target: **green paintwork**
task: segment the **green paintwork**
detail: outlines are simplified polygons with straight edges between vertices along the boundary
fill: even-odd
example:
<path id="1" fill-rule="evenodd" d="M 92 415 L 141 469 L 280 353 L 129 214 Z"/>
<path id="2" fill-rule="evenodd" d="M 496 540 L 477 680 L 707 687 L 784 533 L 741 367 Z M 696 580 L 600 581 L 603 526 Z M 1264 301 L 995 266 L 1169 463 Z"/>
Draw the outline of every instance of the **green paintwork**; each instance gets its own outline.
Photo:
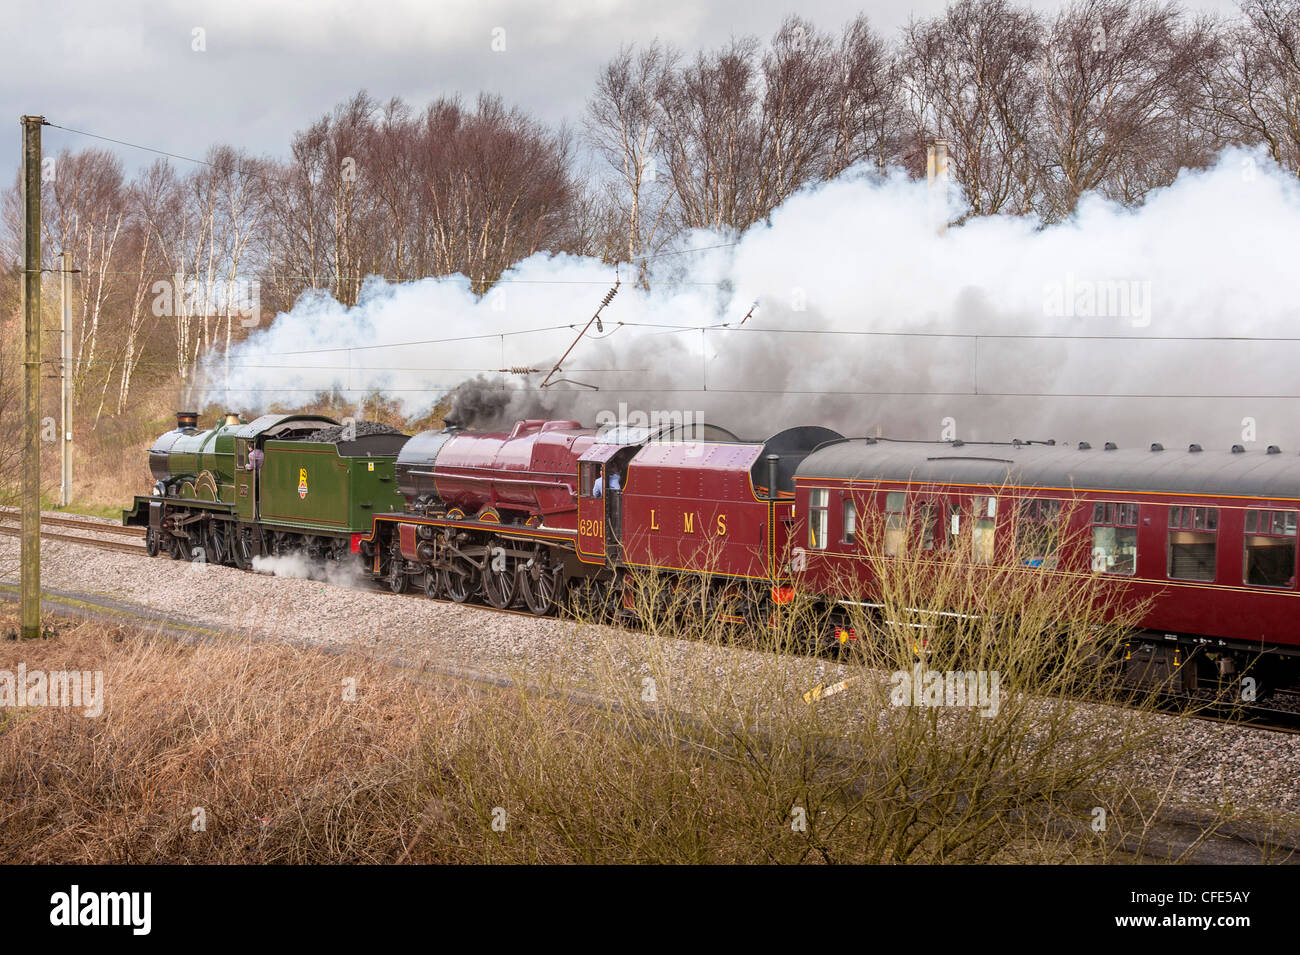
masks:
<path id="1" fill-rule="evenodd" d="M 406 503 L 397 486 L 395 475 L 395 455 L 360 457 L 339 457 L 337 445 L 326 443 L 269 440 L 264 444 L 265 458 L 261 474 L 261 522 L 267 526 L 351 533 L 371 530 L 374 513 L 401 511 Z M 306 495 L 299 493 L 304 471 L 306 480 Z"/>
<path id="2" fill-rule="evenodd" d="M 163 500 L 161 498 L 150 496 L 138 495 L 133 498 L 132 507 L 122 510 L 122 525 L 147 527 L 149 523 L 149 506 L 151 501 Z M 232 505 L 222 502 L 209 502 L 192 500 L 186 502 L 185 506 L 194 510 L 207 511 L 218 514 L 231 514 Z M 176 501 L 173 497 L 167 500 Z"/>
<path id="3" fill-rule="evenodd" d="M 210 471 L 217 481 L 220 500 L 227 503 L 234 502 L 234 432 L 238 426 L 228 426 L 224 424 L 212 430 L 181 435 L 172 446 L 169 453 L 170 472 L 178 477 L 184 476 L 192 481 L 204 470 Z"/>
<path id="4" fill-rule="evenodd" d="M 371 531 L 374 515 L 403 510 L 405 503 L 395 480 L 395 454 L 381 455 L 341 456 L 336 444 L 264 437 L 266 433 L 283 424 L 303 420 L 332 425 L 332 419 L 311 415 L 266 415 L 249 424 L 221 425 L 211 430 L 179 434 L 166 452 L 166 468 L 170 489 L 167 502 L 183 501 L 185 507 L 236 514 L 240 520 L 253 521 L 253 472 L 238 467 L 237 442 L 262 449 L 265 456 L 258 478 L 258 523 L 272 528 L 339 535 Z M 205 502 L 179 492 L 182 484 L 191 484 L 205 471 L 212 474 L 217 484 L 217 502 Z M 150 497 L 139 497 L 123 515 L 124 524 L 147 525 Z M 299 494 L 300 473 L 306 471 L 307 494 Z"/>
<path id="5" fill-rule="evenodd" d="M 256 519 L 256 482 L 254 472 L 246 468 L 237 468 L 235 476 L 235 509 L 237 517 L 242 521 L 251 522 Z M 240 436 L 235 439 L 236 458 L 240 461 L 247 461 L 253 446 L 251 439 Z"/>

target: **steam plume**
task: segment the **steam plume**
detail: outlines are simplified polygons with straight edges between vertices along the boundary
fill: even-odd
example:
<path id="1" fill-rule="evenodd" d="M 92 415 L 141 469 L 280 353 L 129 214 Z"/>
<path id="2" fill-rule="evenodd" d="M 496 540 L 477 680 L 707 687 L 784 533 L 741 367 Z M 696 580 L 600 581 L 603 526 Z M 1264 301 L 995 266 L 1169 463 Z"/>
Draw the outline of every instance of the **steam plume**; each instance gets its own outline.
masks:
<path id="1" fill-rule="evenodd" d="M 615 280 L 615 268 L 587 258 L 539 254 L 515 265 L 491 293 L 478 299 L 461 276 L 395 285 L 372 279 L 354 309 L 317 295 L 305 297 L 233 351 L 231 379 L 222 378 L 220 356 L 209 356 L 209 397 L 251 409 L 336 388 L 356 398 L 381 388 L 414 413 L 453 391 L 454 415 L 462 425 L 496 426 L 520 417 L 572 417 L 587 423 L 619 410 L 692 412 L 743 435 L 759 438 L 793 424 L 822 423 L 846 432 L 938 438 L 946 430 L 968 440 L 1030 438 L 1219 446 L 1276 443 L 1300 451 L 1300 416 L 1295 415 L 1300 342 L 1186 341 L 1187 336 L 1300 336 L 1293 256 L 1300 225 L 1300 186 L 1261 154 L 1231 150 L 1211 170 L 1188 172 L 1134 211 L 1088 196 L 1070 221 L 1045 227 L 1022 217 L 981 217 L 938 234 L 925 183 L 858 172 L 802 192 L 739 238 L 705 231 L 684 236 L 679 248 L 702 250 L 652 260 L 649 292 L 632 285 L 625 265 L 619 293 L 602 315 L 605 332 L 584 337 L 565 362 L 561 383 L 540 392 L 541 375 L 500 375 L 497 370 L 521 365 L 549 371 Z M 756 315 L 736 327 L 756 300 Z"/>

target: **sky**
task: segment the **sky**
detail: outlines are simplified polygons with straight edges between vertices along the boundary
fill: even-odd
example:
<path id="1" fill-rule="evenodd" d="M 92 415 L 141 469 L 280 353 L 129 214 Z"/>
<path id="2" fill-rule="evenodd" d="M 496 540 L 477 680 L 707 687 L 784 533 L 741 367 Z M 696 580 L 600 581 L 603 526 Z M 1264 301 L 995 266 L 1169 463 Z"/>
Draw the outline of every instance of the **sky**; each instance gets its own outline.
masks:
<path id="1" fill-rule="evenodd" d="M 621 46 L 660 39 L 689 51 L 716 47 L 739 35 L 771 36 L 787 13 L 796 11 L 821 29 L 834 31 L 861 12 L 886 36 L 915 18 L 933 16 L 944 8 L 944 0 L 663 0 L 302 0 L 191 2 L 133 0 L 5 0 L 6 50 L 0 58 L 0 117 L 8 117 L 10 134 L 0 153 L 0 182 L 13 183 L 19 167 L 20 115 L 40 114 L 53 123 L 196 158 L 216 143 L 243 146 L 254 153 L 284 157 L 293 134 L 363 87 L 380 100 L 399 95 L 417 108 L 438 97 L 458 93 L 471 102 L 480 92 L 496 93 L 549 122 L 579 124 L 595 75 Z M 48 127 L 44 132 L 46 153 L 96 144 L 94 140 Z M 1235 0 L 1194 0 L 1188 8 L 1230 14 Z M 149 163 L 151 154 L 118 148 L 129 170 Z M 1030 5 L 1049 13 L 1061 5 L 1053 0 L 1032 0 Z"/>

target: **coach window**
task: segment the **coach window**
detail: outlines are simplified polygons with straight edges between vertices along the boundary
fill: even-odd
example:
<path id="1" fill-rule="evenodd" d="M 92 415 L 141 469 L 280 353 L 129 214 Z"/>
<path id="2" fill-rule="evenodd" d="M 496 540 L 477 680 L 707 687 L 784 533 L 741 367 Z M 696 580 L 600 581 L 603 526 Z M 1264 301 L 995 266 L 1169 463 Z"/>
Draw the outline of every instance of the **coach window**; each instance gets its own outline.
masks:
<path id="1" fill-rule="evenodd" d="M 824 549 L 826 545 L 828 532 L 828 499 L 829 491 L 823 488 L 810 490 L 809 537 L 809 547 L 813 549 Z"/>
<path id="2" fill-rule="evenodd" d="M 920 546 L 923 551 L 933 550 L 935 546 L 935 537 L 938 520 L 938 505 L 931 503 L 920 503 L 917 508 L 920 533 Z"/>
<path id="3" fill-rule="evenodd" d="M 1061 531 L 1061 501 L 1029 497 L 1019 502 L 1015 536 L 1017 557 L 1024 566 L 1047 569 L 1057 568 Z"/>
<path id="4" fill-rule="evenodd" d="M 997 498 L 978 496 L 973 498 L 972 511 L 972 559 L 979 563 L 989 563 L 993 561 L 997 506 Z"/>
<path id="5" fill-rule="evenodd" d="M 853 498 L 847 497 L 843 499 L 842 534 L 842 543 L 851 544 L 856 541 L 856 505 Z"/>
<path id="6" fill-rule="evenodd" d="M 1288 588 L 1294 588 L 1296 569 L 1297 511 L 1247 510 L 1245 514 L 1244 582 L 1249 585 Z"/>
<path id="7" fill-rule="evenodd" d="M 906 496 L 905 492 L 886 492 L 884 540 L 884 553 L 888 556 L 895 556 L 902 550 L 905 534 L 905 518 Z"/>
<path id="8" fill-rule="evenodd" d="M 1203 581 L 1215 580 L 1216 560 L 1217 524 L 1218 508 L 1179 506 L 1169 507 L 1168 534 L 1168 576 L 1172 579 Z"/>
<path id="9" fill-rule="evenodd" d="M 1098 502 L 1094 504 L 1093 529 L 1092 571 L 1096 572 L 1130 576 L 1135 573 L 1137 554 L 1137 505 L 1132 503 Z"/>

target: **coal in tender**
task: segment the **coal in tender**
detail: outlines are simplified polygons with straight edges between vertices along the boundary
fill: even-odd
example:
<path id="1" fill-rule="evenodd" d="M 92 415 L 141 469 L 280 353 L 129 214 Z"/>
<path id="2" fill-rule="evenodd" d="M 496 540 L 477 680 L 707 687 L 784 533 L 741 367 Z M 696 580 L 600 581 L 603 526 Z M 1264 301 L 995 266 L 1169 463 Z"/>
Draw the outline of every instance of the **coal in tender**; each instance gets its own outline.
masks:
<path id="1" fill-rule="evenodd" d="M 315 431 L 308 435 L 305 440 L 314 442 L 331 443 L 354 440 L 361 437 L 380 434 L 400 434 L 400 430 L 386 424 L 370 421 L 359 421 L 352 425 L 339 425 Z"/>

